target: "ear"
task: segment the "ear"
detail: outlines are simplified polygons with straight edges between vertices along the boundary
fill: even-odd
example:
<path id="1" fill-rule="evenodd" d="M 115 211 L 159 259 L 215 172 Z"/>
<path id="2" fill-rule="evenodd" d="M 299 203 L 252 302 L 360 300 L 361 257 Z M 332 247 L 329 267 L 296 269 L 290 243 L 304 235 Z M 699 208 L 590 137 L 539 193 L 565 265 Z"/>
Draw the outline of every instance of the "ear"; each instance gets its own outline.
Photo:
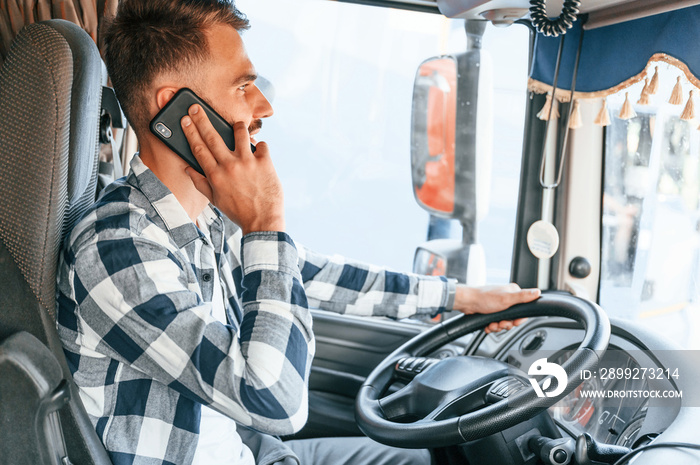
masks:
<path id="1" fill-rule="evenodd" d="M 175 87 L 171 86 L 165 86 L 158 89 L 156 93 L 156 103 L 159 110 L 163 108 L 171 99 L 179 89 Z"/>

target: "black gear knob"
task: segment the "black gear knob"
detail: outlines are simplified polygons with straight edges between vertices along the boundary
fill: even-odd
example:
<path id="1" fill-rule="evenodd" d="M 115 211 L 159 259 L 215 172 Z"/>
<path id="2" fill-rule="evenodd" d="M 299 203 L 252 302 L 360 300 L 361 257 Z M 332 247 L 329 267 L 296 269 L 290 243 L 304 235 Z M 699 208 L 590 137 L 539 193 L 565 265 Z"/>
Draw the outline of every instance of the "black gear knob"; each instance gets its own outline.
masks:
<path id="1" fill-rule="evenodd" d="M 576 465 L 595 465 L 612 464 L 631 451 L 631 449 L 621 446 L 602 444 L 593 439 L 590 434 L 586 433 L 577 438 L 575 448 Z"/>

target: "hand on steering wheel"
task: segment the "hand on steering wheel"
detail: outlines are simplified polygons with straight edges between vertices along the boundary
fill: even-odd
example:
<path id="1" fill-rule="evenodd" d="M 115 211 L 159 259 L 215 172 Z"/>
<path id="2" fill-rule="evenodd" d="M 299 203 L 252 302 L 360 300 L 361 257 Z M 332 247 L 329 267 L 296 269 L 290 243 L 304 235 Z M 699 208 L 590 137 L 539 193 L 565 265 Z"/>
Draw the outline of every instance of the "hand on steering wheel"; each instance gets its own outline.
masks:
<path id="1" fill-rule="evenodd" d="M 580 384 L 579 373 L 583 370 L 595 370 L 607 347 L 611 331 L 608 317 L 596 304 L 566 295 L 548 294 L 533 302 L 517 305 L 499 314 L 459 316 L 434 327 L 412 339 L 392 353 L 373 370 L 359 391 L 355 404 L 357 424 L 366 435 L 381 443 L 404 448 L 430 448 L 459 444 L 487 436 L 515 425 L 542 412 L 553 405 Z M 566 388 L 556 397 L 538 397 L 533 387 L 526 383 L 520 388 L 521 376 L 513 376 L 514 368 L 502 362 L 481 357 L 455 357 L 433 362 L 397 393 L 385 396 L 387 389 L 397 378 L 398 362 L 408 357 L 424 357 L 440 347 L 470 332 L 484 328 L 497 319 L 515 319 L 535 316 L 553 316 L 570 318 L 580 323 L 586 332 L 577 350 L 563 365 L 567 375 Z M 496 385 L 515 385 L 508 396 L 499 401 L 494 392 Z"/>
<path id="2" fill-rule="evenodd" d="M 457 285 L 453 309 L 468 315 L 473 314 L 490 314 L 500 312 L 517 304 L 530 302 L 540 297 L 540 290 L 535 288 L 531 289 L 522 289 L 515 283 L 505 285 L 476 287 L 471 287 L 461 284 Z M 483 329 L 487 333 L 508 330 L 523 323 L 527 319 L 521 318 L 514 320 L 495 320 Z"/>

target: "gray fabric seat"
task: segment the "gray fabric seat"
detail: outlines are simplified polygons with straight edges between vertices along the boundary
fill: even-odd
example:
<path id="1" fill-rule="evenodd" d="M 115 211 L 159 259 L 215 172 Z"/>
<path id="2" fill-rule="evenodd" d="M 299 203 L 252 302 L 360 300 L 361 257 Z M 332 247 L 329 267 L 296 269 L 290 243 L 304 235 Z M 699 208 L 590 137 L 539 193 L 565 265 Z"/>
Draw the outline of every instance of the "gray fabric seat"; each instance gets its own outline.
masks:
<path id="1" fill-rule="evenodd" d="M 102 64 L 95 44 L 82 29 L 66 21 L 52 20 L 27 26 L 15 39 L 0 73 L 0 290 L 0 461 L 4 464 L 31 464 L 58 463 L 63 460 L 60 433 L 64 436 L 69 459 L 73 464 L 110 464 L 109 459 L 87 416 L 69 372 L 55 328 L 56 268 L 60 244 L 82 213 L 95 200 L 102 73 Z M 49 413 L 58 408 L 58 415 Z"/>

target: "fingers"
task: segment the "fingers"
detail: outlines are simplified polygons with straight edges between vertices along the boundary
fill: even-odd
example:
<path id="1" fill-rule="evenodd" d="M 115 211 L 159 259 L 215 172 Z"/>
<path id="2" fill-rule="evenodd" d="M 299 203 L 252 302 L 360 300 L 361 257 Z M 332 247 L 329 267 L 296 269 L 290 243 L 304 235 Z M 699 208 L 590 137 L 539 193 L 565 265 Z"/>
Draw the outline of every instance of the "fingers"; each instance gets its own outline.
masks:
<path id="1" fill-rule="evenodd" d="M 253 153 L 255 157 L 260 158 L 264 157 L 269 156 L 269 148 L 266 142 L 258 142 L 255 146 L 256 149 L 254 153 Z"/>
<path id="2" fill-rule="evenodd" d="M 485 313 L 485 314 L 498 312 L 517 304 L 531 302 L 539 298 L 541 294 L 540 290 L 536 288 L 528 289 L 521 289 L 515 282 L 507 285 L 494 287 L 482 288 L 481 308 L 476 309 L 474 313 Z M 525 322 L 527 318 L 522 318 L 514 320 L 505 320 L 489 324 L 485 329 L 485 333 L 498 332 L 504 330 L 508 330 Z M 491 305 L 484 305 L 484 302 L 491 298 Z"/>
<path id="3" fill-rule="evenodd" d="M 214 202 L 212 189 L 207 179 L 191 167 L 187 167 L 185 170 L 190 177 L 196 189 L 208 198 L 210 202 Z"/>
<path id="4" fill-rule="evenodd" d="M 500 330 L 500 326 L 499 328 L 500 323 L 498 322 L 494 322 L 490 324 L 483 330 L 488 334 L 494 332 L 499 332 Z"/>
<path id="5" fill-rule="evenodd" d="M 181 123 L 183 130 L 193 154 L 205 173 L 210 173 L 214 171 L 218 165 L 217 161 L 207 146 L 190 116 L 186 116 L 182 118 Z"/>
<path id="6" fill-rule="evenodd" d="M 491 333 L 495 333 L 499 332 L 503 330 L 508 330 L 512 329 L 513 325 L 512 321 L 502 321 L 500 322 L 493 322 L 488 325 L 484 330 L 487 334 Z"/>
<path id="7" fill-rule="evenodd" d="M 217 162 L 221 162 L 221 160 L 230 154 L 230 151 L 219 134 L 214 128 L 205 112 L 200 105 L 194 104 L 188 109 L 188 113 L 197 128 L 201 137 L 209 150 L 217 160 Z"/>
<path id="8" fill-rule="evenodd" d="M 458 285 L 456 291 L 453 309 L 466 314 L 480 313 L 485 314 L 493 313 L 504 310 L 514 305 L 533 301 L 540 297 L 540 289 L 522 289 L 516 284 L 512 283 L 507 285 L 476 287 L 470 287 L 463 285 Z"/>
<path id="9" fill-rule="evenodd" d="M 513 285 L 518 289 L 514 289 L 509 296 L 511 302 L 510 303 L 511 306 L 521 303 L 525 303 L 533 301 L 539 298 L 541 294 L 540 290 L 536 288 L 528 289 L 520 289 L 517 285 Z"/>
<path id="10" fill-rule="evenodd" d="M 252 151 L 250 147 L 250 134 L 248 128 L 246 124 L 242 122 L 236 122 L 233 127 L 234 132 L 235 144 L 235 153 L 241 156 L 251 156 L 253 155 Z M 257 148 L 261 143 L 256 146 L 256 156 L 259 156 Z"/>
<path id="11" fill-rule="evenodd" d="M 505 320 L 498 322 L 493 322 L 488 325 L 484 330 L 486 333 L 499 332 L 503 330 L 509 330 L 516 326 L 518 326 L 527 321 L 527 317 L 514 320 Z"/>

